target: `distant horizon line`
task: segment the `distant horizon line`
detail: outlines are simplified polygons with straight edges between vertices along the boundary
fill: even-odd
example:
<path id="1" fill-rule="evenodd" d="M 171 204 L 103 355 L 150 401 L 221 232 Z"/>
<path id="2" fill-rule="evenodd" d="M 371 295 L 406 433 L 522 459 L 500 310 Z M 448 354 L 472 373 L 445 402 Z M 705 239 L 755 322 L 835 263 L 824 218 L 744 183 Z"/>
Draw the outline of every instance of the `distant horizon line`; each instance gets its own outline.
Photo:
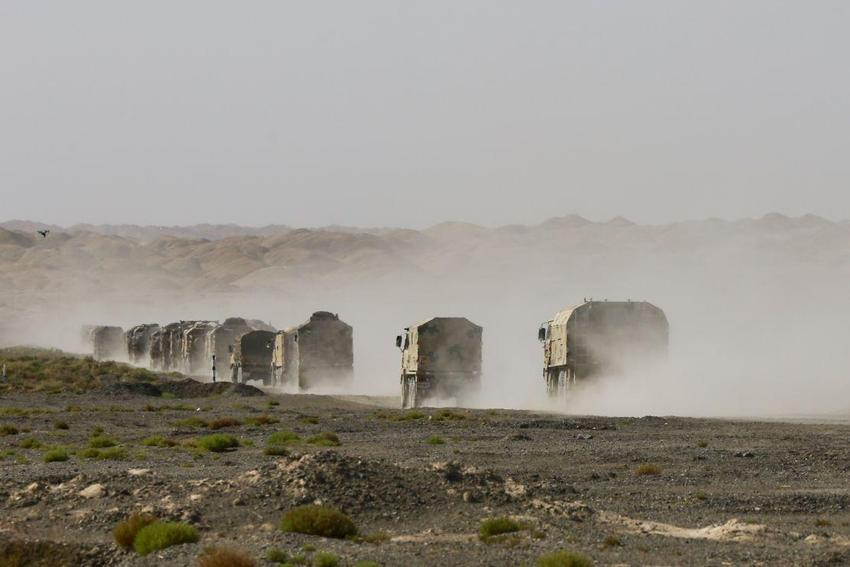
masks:
<path id="1" fill-rule="evenodd" d="M 535 223 L 482 224 L 463 220 L 447 220 L 421 227 L 394 225 L 376 225 L 370 226 L 350 224 L 303 225 L 299 226 L 284 223 L 250 224 L 242 224 L 235 222 L 204 222 L 188 224 L 141 224 L 128 222 L 112 223 L 76 222 L 72 224 L 62 224 L 17 218 L 0 221 L 0 228 L 11 230 L 8 225 L 33 225 L 32 228 L 45 229 L 82 230 L 88 227 L 97 228 L 118 228 L 159 229 L 187 229 L 207 227 L 236 228 L 254 230 L 261 230 L 275 228 L 291 230 L 321 230 L 344 229 L 367 230 L 410 230 L 423 231 L 446 225 L 460 225 L 485 229 L 495 229 L 520 226 L 527 227 L 539 226 L 554 222 L 569 220 L 591 224 L 626 224 L 644 227 L 659 227 L 691 222 L 722 222 L 733 223 L 749 221 L 780 220 L 801 220 L 808 219 L 835 224 L 849 222 L 846 218 L 834 220 L 814 213 L 807 213 L 795 216 L 777 212 L 769 212 L 759 216 L 739 217 L 733 218 L 716 216 L 696 218 L 687 218 L 675 221 L 643 223 L 634 221 L 622 215 L 616 215 L 606 220 L 593 220 L 579 214 L 572 213 L 561 216 L 554 216 Z"/>

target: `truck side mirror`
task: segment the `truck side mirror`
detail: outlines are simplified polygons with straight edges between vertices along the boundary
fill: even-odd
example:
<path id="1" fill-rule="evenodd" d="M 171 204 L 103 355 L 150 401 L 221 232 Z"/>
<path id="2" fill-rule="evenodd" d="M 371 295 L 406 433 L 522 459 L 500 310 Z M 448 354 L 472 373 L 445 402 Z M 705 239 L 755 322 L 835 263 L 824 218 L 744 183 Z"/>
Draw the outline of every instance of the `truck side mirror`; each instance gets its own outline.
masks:
<path id="1" fill-rule="evenodd" d="M 402 335 L 397 335 L 395 343 L 397 348 L 402 348 L 402 339 L 403 341 Z"/>
<path id="2" fill-rule="evenodd" d="M 229 353 L 233 353 L 233 345 L 228 345 L 228 351 Z"/>
<path id="3" fill-rule="evenodd" d="M 546 337 L 546 328 L 544 327 L 540 327 L 538 331 L 538 340 L 541 342 L 545 341 Z"/>

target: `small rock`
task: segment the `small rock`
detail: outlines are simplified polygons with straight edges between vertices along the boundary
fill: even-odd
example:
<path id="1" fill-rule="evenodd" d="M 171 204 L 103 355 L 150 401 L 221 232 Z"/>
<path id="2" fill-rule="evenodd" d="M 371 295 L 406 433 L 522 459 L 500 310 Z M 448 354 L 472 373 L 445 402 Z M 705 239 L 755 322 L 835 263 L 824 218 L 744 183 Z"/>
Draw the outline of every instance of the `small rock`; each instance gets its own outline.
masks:
<path id="1" fill-rule="evenodd" d="M 102 497 L 105 493 L 105 486 L 99 483 L 95 483 L 87 487 L 79 492 L 78 494 L 84 498 L 90 499 Z"/>
<path id="2" fill-rule="evenodd" d="M 471 503 L 480 501 L 481 497 L 480 493 L 473 491 L 465 491 L 462 496 L 464 502 Z"/>
<path id="3" fill-rule="evenodd" d="M 593 435 L 591 434 L 580 433 L 576 435 L 576 439 L 581 440 L 588 440 L 593 439 Z"/>
<path id="4" fill-rule="evenodd" d="M 734 454 L 737 457 L 747 458 L 751 458 L 755 457 L 754 453 L 753 453 L 749 451 L 740 451 Z"/>
<path id="5" fill-rule="evenodd" d="M 152 471 L 150 469 L 140 468 L 136 469 L 130 469 L 127 471 L 129 476 L 143 476 L 148 474 Z"/>

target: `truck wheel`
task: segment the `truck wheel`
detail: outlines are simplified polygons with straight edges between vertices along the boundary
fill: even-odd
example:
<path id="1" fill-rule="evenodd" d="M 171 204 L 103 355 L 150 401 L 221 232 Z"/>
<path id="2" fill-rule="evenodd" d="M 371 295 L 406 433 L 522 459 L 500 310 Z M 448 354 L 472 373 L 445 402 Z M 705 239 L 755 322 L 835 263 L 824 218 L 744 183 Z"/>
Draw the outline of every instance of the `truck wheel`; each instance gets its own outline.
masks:
<path id="1" fill-rule="evenodd" d="M 238 367 L 234 366 L 232 367 L 231 368 L 231 382 L 235 384 L 239 383 L 238 382 Z"/>
<path id="2" fill-rule="evenodd" d="M 409 379 L 410 381 L 409 406 L 412 408 L 416 408 L 420 407 L 421 401 L 420 397 L 418 394 L 418 381 L 415 375 Z"/>
<path id="3" fill-rule="evenodd" d="M 549 396 L 555 398 L 558 394 L 557 381 L 552 370 L 547 370 L 544 376 L 546 383 L 547 392 Z"/>

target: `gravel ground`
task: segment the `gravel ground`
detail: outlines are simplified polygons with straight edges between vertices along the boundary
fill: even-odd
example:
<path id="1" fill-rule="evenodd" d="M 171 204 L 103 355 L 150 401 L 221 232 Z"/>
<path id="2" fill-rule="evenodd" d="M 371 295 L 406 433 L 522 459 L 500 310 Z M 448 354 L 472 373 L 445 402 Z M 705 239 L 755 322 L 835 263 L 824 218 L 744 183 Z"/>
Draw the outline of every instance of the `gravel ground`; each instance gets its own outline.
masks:
<path id="1" fill-rule="evenodd" d="M 368 399 L 258 394 L 250 389 L 206 391 L 202 388 L 163 389 L 157 396 L 115 387 L 83 394 L 8 393 L 0 402 L 0 564 L 42 565 L 194 565 L 201 550 L 214 544 L 240 548 L 267 566 L 266 553 L 275 547 L 310 562 L 320 550 L 337 553 L 343 566 L 370 559 L 382 565 L 535 565 L 539 555 L 564 548 L 581 553 L 600 565 L 838 565 L 850 562 L 850 425 L 735 421 L 657 417 L 627 418 L 577 417 L 504 410 L 422 410 L 421 415 L 378 406 Z M 119 549 L 111 539 L 114 526 L 134 511 L 147 511 L 160 518 L 191 523 L 201 534 L 200 543 L 177 546 L 143 557 Z M 284 533 L 279 528 L 282 515 L 293 506 L 317 502 L 347 512 L 372 543 Z M 483 542 L 478 535 L 482 519 L 510 515 L 527 529 Z M 191 446 L 192 439 L 213 433 L 231 434 L 241 442 L 237 449 L 217 454 Z M 117 443 L 109 460 L 84 456 L 96 428 Z M 290 430 L 302 439 L 287 446 L 289 455 L 271 456 L 264 452 L 270 434 Z M 306 439 L 322 432 L 335 432 L 341 444 L 331 447 L 312 445 Z M 68 461 L 45 463 L 44 456 L 54 447 L 67 448 Z M 215 431 L 201 425 L 224 417 L 240 421 Z M 158 435 L 177 444 L 171 447 L 145 446 L 143 440 Z"/>

